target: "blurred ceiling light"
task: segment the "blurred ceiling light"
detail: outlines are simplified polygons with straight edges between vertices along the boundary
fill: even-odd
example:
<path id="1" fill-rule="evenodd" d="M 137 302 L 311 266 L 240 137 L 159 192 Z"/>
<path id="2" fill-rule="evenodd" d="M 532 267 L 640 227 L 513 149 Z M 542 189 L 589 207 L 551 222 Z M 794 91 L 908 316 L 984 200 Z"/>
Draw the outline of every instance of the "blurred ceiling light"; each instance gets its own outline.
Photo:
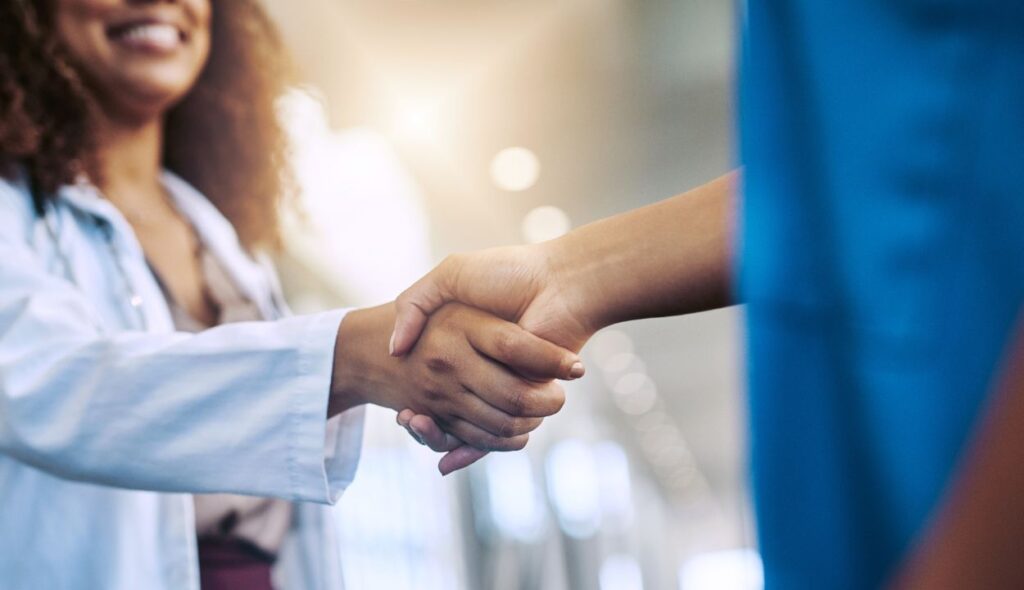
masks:
<path id="1" fill-rule="evenodd" d="M 542 206 L 531 210 L 524 218 L 522 225 L 522 231 L 524 240 L 529 243 L 538 243 L 554 239 L 563 235 L 571 229 L 571 223 L 567 214 L 562 210 L 553 206 Z"/>
<path id="2" fill-rule="evenodd" d="M 569 439 L 558 443 L 551 449 L 546 461 L 546 471 L 549 495 L 557 513 L 559 524 L 564 532 L 574 538 L 587 538 L 596 533 L 601 526 L 601 513 L 598 468 L 593 454 L 588 444 L 579 440 Z"/>
<path id="3" fill-rule="evenodd" d="M 629 555 L 620 554 L 608 556 L 601 565 L 599 573 L 599 582 L 600 590 L 643 590 L 643 578 L 640 565 L 636 559 Z"/>
<path id="4" fill-rule="evenodd" d="M 679 570 L 679 590 L 761 590 L 764 586 L 763 566 L 759 555 L 754 549 L 733 549 L 695 555 L 686 561 Z"/>
<path id="5" fill-rule="evenodd" d="M 649 431 L 641 433 L 639 437 L 641 446 L 650 459 L 658 458 L 668 455 L 678 458 L 680 451 L 685 450 L 688 454 L 688 448 L 680 430 L 674 424 L 666 423 Z"/>
<path id="6" fill-rule="evenodd" d="M 491 163 L 490 170 L 492 180 L 499 189 L 511 192 L 518 192 L 526 190 L 534 186 L 540 175 L 540 165 L 537 156 L 530 150 L 520 147 L 511 147 L 502 150 L 495 155 Z"/>
<path id="7" fill-rule="evenodd" d="M 603 511 L 608 520 L 609 528 L 625 531 L 632 523 L 634 518 L 630 469 L 627 455 L 620 444 L 613 441 L 605 441 L 594 446 L 594 453 L 597 464 L 602 467 L 598 470 L 601 491 L 600 498 Z"/>
<path id="8" fill-rule="evenodd" d="M 617 380 L 612 388 L 615 402 L 622 411 L 631 415 L 638 415 L 646 413 L 652 409 L 657 399 L 657 391 L 654 382 L 647 374 L 640 372 L 632 372 L 624 375 Z"/>
<path id="9" fill-rule="evenodd" d="M 666 482 L 669 486 L 677 490 L 684 490 L 697 481 L 697 477 L 698 473 L 695 465 L 691 463 L 685 463 L 674 468 L 665 476 Z"/>
<path id="10" fill-rule="evenodd" d="M 540 539 L 544 529 L 544 514 L 543 501 L 537 488 L 528 454 L 520 453 L 498 453 L 490 456 L 484 464 L 487 482 L 489 505 L 492 520 L 495 526 L 502 535 L 525 543 L 535 542 Z"/>
<path id="11" fill-rule="evenodd" d="M 621 374 L 629 372 L 645 372 L 646 366 L 642 359 L 630 352 L 622 352 L 611 356 L 605 360 L 601 367 L 608 382 L 614 382 L 614 378 Z"/>
<path id="12" fill-rule="evenodd" d="M 633 353 L 634 349 L 633 341 L 629 335 L 622 331 L 617 329 L 606 329 L 598 332 L 592 339 L 587 348 L 588 351 L 598 363 L 604 364 L 611 357 L 620 353 Z"/>
<path id="13" fill-rule="evenodd" d="M 394 132 L 399 139 L 411 143 L 422 144 L 436 142 L 440 136 L 439 113 L 438 109 L 431 105 L 424 103 L 409 102 L 401 105 L 396 109 L 393 124 Z"/>
<path id="14" fill-rule="evenodd" d="M 300 193 L 302 215 L 292 208 L 286 208 L 284 231 L 287 250 L 336 292 L 345 294 L 349 302 L 355 305 L 375 304 L 392 298 L 431 267 L 429 225 L 421 192 L 412 176 L 388 141 L 380 135 L 365 129 L 335 130 L 330 127 L 323 98 L 314 88 L 296 88 L 287 93 L 278 104 L 282 121 L 291 142 L 291 159 Z"/>
<path id="15" fill-rule="evenodd" d="M 651 432 L 665 425 L 670 425 L 672 421 L 668 414 L 663 409 L 655 408 L 654 410 L 638 417 L 632 423 L 635 430 L 639 433 Z"/>

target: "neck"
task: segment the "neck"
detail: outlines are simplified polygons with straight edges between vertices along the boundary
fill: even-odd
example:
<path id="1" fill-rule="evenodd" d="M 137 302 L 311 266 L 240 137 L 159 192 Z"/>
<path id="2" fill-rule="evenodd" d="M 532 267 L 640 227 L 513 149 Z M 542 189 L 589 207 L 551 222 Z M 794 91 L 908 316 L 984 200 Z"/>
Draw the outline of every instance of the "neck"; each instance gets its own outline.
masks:
<path id="1" fill-rule="evenodd" d="M 98 161 L 100 176 L 99 188 L 107 198 L 121 208 L 141 209 L 150 206 L 153 200 L 160 198 L 159 187 L 162 166 L 163 122 L 161 118 L 155 118 L 142 122 L 126 122 L 109 119 L 101 120 L 98 130 Z"/>

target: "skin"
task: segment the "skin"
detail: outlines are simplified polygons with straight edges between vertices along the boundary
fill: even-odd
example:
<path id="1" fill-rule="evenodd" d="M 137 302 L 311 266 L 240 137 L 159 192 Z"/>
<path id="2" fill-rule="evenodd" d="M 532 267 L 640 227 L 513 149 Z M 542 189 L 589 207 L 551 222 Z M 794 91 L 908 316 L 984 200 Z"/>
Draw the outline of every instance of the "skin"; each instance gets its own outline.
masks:
<path id="1" fill-rule="evenodd" d="M 628 319 L 675 315 L 722 307 L 733 303 L 731 280 L 731 216 L 736 174 L 729 174 L 690 192 L 631 212 L 584 226 L 554 241 L 536 245 L 500 248 L 451 257 L 397 298 L 399 317 L 395 332 L 393 354 L 402 355 L 415 344 L 418 331 L 433 310 L 456 299 L 516 321 L 528 331 L 577 352 L 598 329 Z M 397 420 L 435 450 L 455 449 L 438 466 L 444 474 L 471 464 L 485 454 L 482 450 L 460 445 L 427 417 L 403 410 Z"/>
<path id="2" fill-rule="evenodd" d="M 434 309 L 456 299 L 519 320 L 525 327 L 576 351 L 597 329 L 621 320 L 689 313 L 733 303 L 730 282 L 731 254 L 729 250 L 735 178 L 726 177 L 677 197 L 580 228 L 555 241 L 540 245 L 492 250 L 451 258 L 400 296 L 393 353 L 401 355 L 415 343 L 419 328 Z M 896 590 L 984 588 L 1007 589 L 1024 587 L 1024 561 L 1018 557 L 1020 541 L 1024 536 L 1024 510 L 1020 510 L 1020 498 L 1024 496 L 1024 472 L 1020 471 L 1024 435 L 1024 319 L 1008 348 L 986 410 L 943 501 L 887 586 Z M 438 449 L 455 447 L 457 441 L 429 418 L 411 410 L 400 413 L 398 421 L 419 432 L 420 436 Z M 462 468 L 485 453 L 463 445 L 442 459 L 442 471 Z"/>
<path id="3" fill-rule="evenodd" d="M 214 320 L 215 311 L 203 288 L 198 260 L 182 253 L 194 252 L 198 246 L 192 227 L 171 207 L 160 181 L 165 113 L 185 96 L 194 84 L 209 56 L 211 8 L 209 0 L 181 0 L 174 2 L 153 2 L 118 0 L 57 0 L 56 33 L 99 102 L 97 156 L 101 172 L 99 187 L 103 194 L 125 214 L 150 262 L 176 300 L 197 319 L 209 324 Z M 148 19 L 158 19 L 178 26 L 187 39 L 178 49 L 170 52 L 145 51 L 129 47 L 112 39 L 109 33 L 112 27 Z"/>
<path id="4" fill-rule="evenodd" d="M 210 54 L 211 1 L 207 0 L 56 0 L 56 35 L 96 97 L 99 108 L 97 157 L 100 169 L 98 189 L 125 215 L 151 264 L 176 301 L 195 318 L 209 325 L 215 322 L 217 311 L 204 288 L 202 271 L 195 253 L 199 245 L 191 226 L 171 204 L 160 181 L 165 118 L 168 110 L 184 98 L 193 87 Z M 559 410 L 565 395 L 553 379 L 568 376 L 579 357 L 526 332 L 514 324 L 457 304 L 447 307 L 426 328 L 420 344 L 406 359 L 389 357 L 385 347 L 395 316 L 393 304 L 349 313 L 339 327 L 327 417 L 368 402 L 392 408 L 411 407 L 481 448 L 500 450 L 521 449 L 541 418 Z M 124 26 L 143 22 L 171 23 L 179 30 L 178 41 L 161 44 L 128 40 L 117 34 Z"/>

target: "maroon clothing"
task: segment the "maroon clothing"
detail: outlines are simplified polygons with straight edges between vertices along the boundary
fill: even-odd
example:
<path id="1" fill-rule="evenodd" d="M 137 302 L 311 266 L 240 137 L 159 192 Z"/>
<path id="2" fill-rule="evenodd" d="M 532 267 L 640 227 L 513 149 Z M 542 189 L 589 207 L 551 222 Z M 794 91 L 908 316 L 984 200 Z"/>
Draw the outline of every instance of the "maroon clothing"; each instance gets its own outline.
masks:
<path id="1" fill-rule="evenodd" d="M 273 590 L 271 579 L 273 557 L 251 544 L 237 539 L 200 538 L 198 546 L 200 569 L 201 590 Z"/>

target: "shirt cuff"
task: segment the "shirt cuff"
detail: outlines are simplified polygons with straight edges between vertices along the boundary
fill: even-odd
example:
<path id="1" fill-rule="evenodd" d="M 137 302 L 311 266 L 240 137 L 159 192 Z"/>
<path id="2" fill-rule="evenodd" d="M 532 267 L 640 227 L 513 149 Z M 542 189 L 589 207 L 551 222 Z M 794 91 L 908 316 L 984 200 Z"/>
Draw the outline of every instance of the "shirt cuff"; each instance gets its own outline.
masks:
<path id="1" fill-rule="evenodd" d="M 303 377 L 301 385 L 291 398 L 289 427 L 290 431 L 289 472 L 292 500 L 334 504 L 354 478 L 361 452 L 365 410 L 361 407 L 353 408 L 327 420 L 327 410 L 338 330 L 347 310 L 337 310 L 316 315 L 306 328 L 300 347 L 299 370 Z"/>

